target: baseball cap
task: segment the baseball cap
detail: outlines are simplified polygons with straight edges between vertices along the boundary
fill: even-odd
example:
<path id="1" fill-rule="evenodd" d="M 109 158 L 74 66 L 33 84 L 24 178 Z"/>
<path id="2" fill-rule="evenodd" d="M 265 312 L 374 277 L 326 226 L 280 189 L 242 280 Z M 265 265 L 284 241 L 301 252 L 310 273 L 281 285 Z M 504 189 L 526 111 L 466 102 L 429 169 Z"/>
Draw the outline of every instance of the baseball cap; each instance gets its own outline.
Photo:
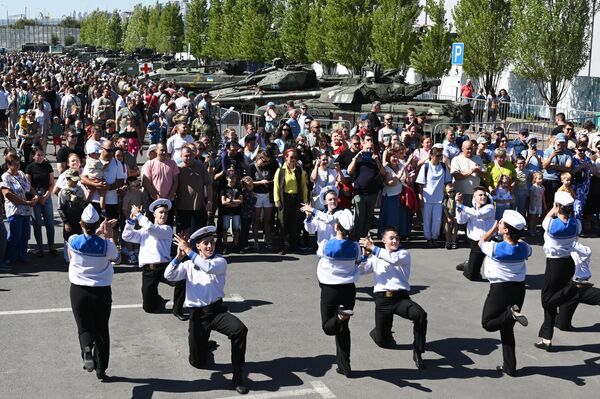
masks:
<path id="1" fill-rule="evenodd" d="M 519 129 L 519 134 L 529 135 L 529 131 L 528 128 L 524 127 L 523 127 Z"/>
<path id="2" fill-rule="evenodd" d="M 558 133 L 556 136 L 556 142 L 563 142 L 563 143 L 567 141 L 564 133 Z"/>

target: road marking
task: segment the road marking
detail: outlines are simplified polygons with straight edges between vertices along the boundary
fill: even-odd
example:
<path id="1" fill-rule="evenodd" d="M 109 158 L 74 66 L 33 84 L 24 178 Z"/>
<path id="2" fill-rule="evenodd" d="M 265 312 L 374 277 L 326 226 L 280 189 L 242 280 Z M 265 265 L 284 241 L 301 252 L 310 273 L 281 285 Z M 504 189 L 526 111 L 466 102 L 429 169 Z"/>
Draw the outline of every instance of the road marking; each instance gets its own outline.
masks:
<path id="1" fill-rule="evenodd" d="M 243 397 L 246 399 L 275 399 L 291 397 L 296 397 L 313 395 L 317 394 L 326 399 L 334 399 L 336 397 L 322 381 L 311 381 L 310 383 L 314 388 L 308 388 L 292 390 L 288 390 L 275 392 L 261 393 L 250 394 Z M 239 396 L 232 396 L 220 398 L 218 399 L 238 399 L 241 397 Z"/>
<path id="2" fill-rule="evenodd" d="M 0 316 L 13 315 L 23 315 L 32 314 L 53 313 L 66 312 L 70 312 L 73 310 L 70 308 L 50 308 L 46 309 L 36 309 L 24 310 L 4 311 L 0 311 Z M 143 304 L 127 304 L 123 305 L 112 305 L 111 310 L 121 309 L 128 309 L 141 308 Z M 233 294 L 229 297 L 224 298 L 224 302 L 244 302 L 244 298 L 238 294 Z"/>

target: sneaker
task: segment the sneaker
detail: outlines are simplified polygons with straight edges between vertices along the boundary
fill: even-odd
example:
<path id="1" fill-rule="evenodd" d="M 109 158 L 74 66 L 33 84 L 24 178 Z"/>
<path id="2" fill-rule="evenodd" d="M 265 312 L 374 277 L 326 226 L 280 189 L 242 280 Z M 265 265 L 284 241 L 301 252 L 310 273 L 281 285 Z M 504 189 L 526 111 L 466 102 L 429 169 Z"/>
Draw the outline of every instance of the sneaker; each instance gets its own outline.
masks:
<path id="1" fill-rule="evenodd" d="M 58 256 L 59 254 L 59 252 L 55 249 L 51 249 L 50 251 L 49 249 L 49 254 L 52 256 Z"/>
<path id="2" fill-rule="evenodd" d="M 524 314 L 520 313 L 520 309 L 518 305 L 513 305 L 510 309 L 513 318 L 522 325 L 526 327 L 528 324 L 528 320 Z"/>
<path id="3" fill-rule="evenodd" d="M 258 242 L 255 242 L 253 247 L 255 251 L 259 251 L 260 249 L 260 247 Z"/>
<path id="4" fill-rule="evenodd" d="M 452 242 L 451 245 L 451 249 L 457 249 L 457 244 L 456 242 Z"/>
<path id="5" fill-rule="evenodd" d="M 434 248 L 435 246 L 434 241 L 432 240 L 427 240 L 426 247 L 429 248 Z"/>
<path id="6" fill-rule="evenodd" d="M 449 250 L 450 248 L 451 250 L 451 244 L 450 242 L 446 242 L 445 244 L 445 248 Z"/>
<path id="7" fill-rule="evenodd" d="M 4 262 L 0 262 L 0 271 L 3 272 L 8 272 L 12 271 L 12 267 L 11 265 Z"/>

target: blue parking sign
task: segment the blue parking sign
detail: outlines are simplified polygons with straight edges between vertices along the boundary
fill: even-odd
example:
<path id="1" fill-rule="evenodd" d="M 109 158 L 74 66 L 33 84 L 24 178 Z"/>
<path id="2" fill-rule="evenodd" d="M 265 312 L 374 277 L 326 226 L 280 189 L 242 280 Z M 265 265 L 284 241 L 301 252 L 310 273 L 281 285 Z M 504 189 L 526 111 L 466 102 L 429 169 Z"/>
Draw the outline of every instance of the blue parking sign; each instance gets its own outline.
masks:
<path id="1" fill-rule="evenodd" d="M 464 43 L 453 43 L 452 46 L 452 64 L 455 65 L 463 65 L 464 51 Z"/>

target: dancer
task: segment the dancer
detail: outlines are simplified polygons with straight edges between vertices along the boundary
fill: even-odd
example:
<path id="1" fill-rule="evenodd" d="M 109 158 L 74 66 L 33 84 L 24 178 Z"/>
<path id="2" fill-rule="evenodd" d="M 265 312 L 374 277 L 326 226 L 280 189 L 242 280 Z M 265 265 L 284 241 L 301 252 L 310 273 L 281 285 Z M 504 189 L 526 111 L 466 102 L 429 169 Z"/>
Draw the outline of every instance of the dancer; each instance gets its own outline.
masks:
<path id="1" fill-rule="evenodd" d="M 354 218 L 351 212 L 346 209 L 335 214 L 335 237 L 331 239 L 322 241 L 319 245 L 317 252 L 319 259 L 317 270 L 317 274 L 321 291 L 320 307 L 321 311 L 322 328 L 326 335 L 335 336 L 336 346 L 337 372 L 351 378 L 350 353 L 351 342 L 349 325 L 349 319 L 353 314 L 356 290 L 355 284 L 359 277 L 358 265 L 361 260 L 361 251 L 357 242 L 348 239 L 349 234 L 353 227 Z"/>
<path id="2" fill-rule="evenodd" d="M 325 209 L 325 211 L 317 210 L 307 203 L 301 206 L 301 211 L 306 213 L 306 218 L 304 222 L 304 229 L 310 234 L 317 234 L 317 243 L 318 245 L 324 241 L 331 239 L 335 237 L 335 231 L 334 227 L 335 223 L 335 213 L 337 209 L 339 190 L 334 186 L 325 186 L 320 191 L 319 200 Z"/>
<path id="3" fill-rule="evenodd" d="M 144 215 L 139 207 L 133 205 L 130 217 L 127 221 L 122 236 L 124 241 L 141 245 L 138 260 L 139 266 L 142 270 L 142 289 L 143 309 L 148 313 L 155 313 L 161 311 L 161 305 L 166 301 L 158 294 L 158 286 L 160 282 L 174 286 L 173 315 L 183 322 L 189 318 L 183 313 L 183 306 L 185 298 L 185 282 L 179 282 L 174 284 L 164 278 L 164 271 L 169 263 L 173 232 L 173 228 L 167 224 L 168 214 L 171 207 L 171 200 L 161 198 L 152 202 L 149 207 L 149 211 L 153 214 L 155 222 L 154 224 Z M 135 230 L 136 221 L 142 228 Z"/>
<path id="4" fill-rule="evenodd" d="M 179 249 L 177 255 L 166 268 L 163 276 L 169 281 L 185 281 L 186 287 L 185 307 L 190 308 L 189 334 L 189 361 L 192 366 L 200 369 L 206 367 L 208 352 L 215 347 L 214 341 L 209 341 L 211 331 L 215 330 L 227 336 L 231 342 L 231 354 L 233 373 L 233 385 L 236 391 L 241 394 L 249 393 L 243 373 L 245 359 L 247 328 L 237 317 L 229 313 L 223 302 L 227 262 L 225 258 L 215 253 L 215 242 L 216 226 L 206 226 L 192 234 L 191 239 L 196 241 L 196 252 L 192 249 L 184 237 L 177 235 L 173 236 Z M 190 260 L 182 261 L 187 256 Z"/>
<path id="5" fill-rule="evenodd" d="M 515 376 L 516 370 L 515 341 L 513 329 L 515 323 L 519 322 L 523 327 L 529 325 L 526 316 L 520 313 L 524 301 L 525 291 L 526 261 L 531 255 L 532 251 L 530 246 L 520 238 L 527 223 L 525 219 L 517 210 L 505 210 L 500 221 L 495 223 L 484 235 L 479 242 L 481 250 L 486 256 L 485 265 L 485 277 L 490 281 L 490 289 L 483 308 L 482 317 L 482 325 L 485 330 L 491 332 L 500 331 L 503 355 L 503 365 L 497 366 L 497 370 L 510 376 Z M 501 235 L 503 240 L 498 243 L 489 240 L 496 234 Z"/>
<path id="6" fill-rule="evenodd" d="M 411 258 L 409 252 L 401 247 L 398 232 L 394 227 L 384 228 L 382 240 L 385 248 L 378 247 L 368 238 L 360 238 L 360 244 L 369 256 L 367 260 L 361 264 L 361 274 L 374 272 L 375 318 L 375 327 L 369 334 L 377 345 L 383 348 L 389 348 L 393 345 L 392 330 L 393 319 L 394 313 L 413 322 L 413 360 L 418 370 L 426 367 L 422 358 L 425 348 L 427 325 L 427 314 L 422 307 L 412 300 L 409 295 L 410 289 L 409 279 L 410 275 Z"/>

